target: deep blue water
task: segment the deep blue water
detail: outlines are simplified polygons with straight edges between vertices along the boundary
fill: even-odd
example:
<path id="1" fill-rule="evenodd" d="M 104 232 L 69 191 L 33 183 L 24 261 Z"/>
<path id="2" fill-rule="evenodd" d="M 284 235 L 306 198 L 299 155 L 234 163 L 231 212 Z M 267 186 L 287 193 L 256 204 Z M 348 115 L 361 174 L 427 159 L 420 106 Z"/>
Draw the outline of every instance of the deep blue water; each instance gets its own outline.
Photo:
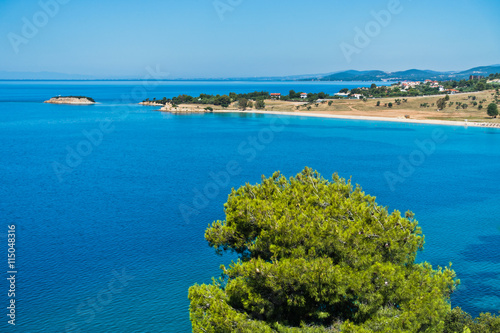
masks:
<path id="1" fill-rule="evenodd" d="M 461 307 L 475 315 L 482 311 L 497 312 L 500 308 L 500 231 L 499 212 L 500 130 L 491 129 L 244 114 L 171 115 L 117 100 L 123 94 L 127 94 L 139 83 L 0 83 L 0 187 L 0 233 L 6 258 L 6 226 L 15 222 L 17 229 L 18 278 L 17 283 L 17 332 L 77 332 L 67 329 L 73 325 L 83 332 L 190 332 L 187 291 L 193 283 L 207 283 L 220 273 L 219 266 L 230 262 L 232 256 L 217 257 L 204 239 L 204 229 L 214 220 L 223 219 L 223 205 L 231 188 L 260 181 L 262 173 L 269 177 L 276 169 L 291 177 L 308 165 L 329 178 L 334 171 L 362 185 L 366 192 L 376 196 L 379 203 L 401 211 L 413 210 L 426 236 L 426 247 L 418 258 L 439 266 L 452 262 L 462 284 L 452 298 L 452 305 Z M 260 83 L 225 83 L 162 84 L 150 97 L 188 93 L 269 90 Z M 102 103 L 92 106 L 69 106 L 37 103 L 57 94 L 89 95 Z M 238 173 L 231 176 L 227 185 L 215 186 L 210 174 L 227 170 L 228 163 L 238 163 Z M 301 83 L 265 83 L 276 89 L 299 91 Z M 401 159 L 412 159 L 418 166 L 399 174 Z M 437 137 L 428 155 L 423 154 L 415 140 L 427 143 Z M 2 308 L 7 306 L 7 285 L 3 277 L 0 284 Z M 386 178 L 388 171 L 403 178 L 391 188 Z M 325 85 L 308 83 L 311 92 L 325 90 Z M 206 203 L 197 194 L 206 188 L 211 191 Z M 11 332 L 4 313 L 0 332 Z M 121 274 L 133 277 L 122 284 L 113 280 Z M 96 132 L 104 123 L 108 129 L 101 137 Z M 257 138 L 257 148 L 251 148 L 252 138 Z M 91 144 L 84 132 L 93 134 Z M 332 84 L 330 92 L 340 88 Z"/>
<path id="2" fill-rule="evenodd" d="M 297 92 L 304 92 L 313 93 L 324 92 L 332 95 L 338 92 L 343 88 L 353 88 L 371 85 L 364 82 L 316 82 L 306 81 L 302 82 L 272 81 L 236 81 L 232 82 L 226 81 L 157 81 L 152 79 L 143 81 L 31 81 L 0 81 L 0 102 L 20 101 L 31 102 L 40 102 L 54 96 L 78 96 L 83 95 L 94 98 L 98 102 L 117 102 L 121 103 L 132 102 L 139 102 L 147 98 L 169 98 L 183 94 L 198 96 L 202 93 L 207 94 L 213 94 L 246 93 L 256 91 L 264 91 L 288 94 L 292 88 Z M 378 82 L 377 85 L 390 85 L 391 82 L 382 83 Z"/>

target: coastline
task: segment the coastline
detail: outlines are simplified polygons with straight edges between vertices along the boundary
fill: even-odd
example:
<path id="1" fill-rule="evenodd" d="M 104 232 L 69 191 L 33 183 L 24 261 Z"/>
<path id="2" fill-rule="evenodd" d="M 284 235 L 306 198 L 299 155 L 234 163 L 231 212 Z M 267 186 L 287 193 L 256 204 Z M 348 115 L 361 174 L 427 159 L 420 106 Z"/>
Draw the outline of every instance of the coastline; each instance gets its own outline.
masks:
<path id="1" fill-rule="evenodd" d="M 372 121 L 378 121 L 455 126 L 494 128 L 500 128 L 500 118 L 487 117 L 486 106 L 492 103 L 498 104 L 499 93 L 492 90 L 486 90 L 468 93 L 446 94 L 446 97 L 435 98 L 445 95 L 429 95 L 404 98 L 385 97 L 365 99 L 353 98 L 320 99 L 319 95 L 309 96 L 313 99 L 309 101 L 296 99 L 264 98 L 265 104 L 255 107 L 255 96 L 243 95 L 227 96 L 223 104 L 221 100 L 216 100 L 214 96 L 208 97 L 198 103 L 190 102 L 195 98 L 191 96 L 170 100 L 157 111 L 184 113 L 198 112 L 252 112 L 258 114 L 267 114 L 294 116 L 346 119 Z M 246 99 L 252 102 L 244 111 L 245 107 L 238 104 Z M 444 100 L 444 104 L 438 108 L 438 104 Z M 140 104 L 158 104 L 149 102 Z"/>
<path id="2" fill-rule="evenodd" d="M 453 121 L 424 119 L 412 119 L 388 117 L 360 116 L 337 115 L 303 112 L 291 112 L 248 110 L 250 111 L 234 110 L 214 110 L 213 113 L 244 113 L 265 114 L 280 115 L 304 117 L 327 118 L 335 119 L 356 120 L 372 121 L 391 122 L 436 125 L 446 125 L 451 126 L 493 128 L 500 129 L 500 124 L 484 123 L 461 121 Z"/>

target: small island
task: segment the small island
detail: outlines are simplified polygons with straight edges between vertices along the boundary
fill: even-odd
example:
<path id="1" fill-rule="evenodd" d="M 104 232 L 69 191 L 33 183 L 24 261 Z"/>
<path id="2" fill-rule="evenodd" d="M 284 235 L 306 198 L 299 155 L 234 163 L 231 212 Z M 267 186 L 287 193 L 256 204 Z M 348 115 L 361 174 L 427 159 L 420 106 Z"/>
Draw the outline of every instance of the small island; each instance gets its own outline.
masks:
<path id="1" fill-rule="evenodd" d="M 48 100 L 43 103 L 58 104 L 62 104 L 81 105 L 91 105 L 96 103 L 94 99 L 89 97 L 81 96 L 56 96 L 58 97 L 53 97 L 49 100 Z"/>

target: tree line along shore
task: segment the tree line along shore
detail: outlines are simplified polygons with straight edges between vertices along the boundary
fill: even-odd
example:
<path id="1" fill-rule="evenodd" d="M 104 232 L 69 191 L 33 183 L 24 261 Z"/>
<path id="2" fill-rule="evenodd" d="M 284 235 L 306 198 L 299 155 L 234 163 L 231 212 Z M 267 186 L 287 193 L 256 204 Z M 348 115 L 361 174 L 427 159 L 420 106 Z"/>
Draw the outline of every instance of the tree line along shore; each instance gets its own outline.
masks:
<path id="1" fill-rule="evenodd" d="M 242 94 L 230 93 L 226 95 L 215 95 L 201 94 L 197 97 L 184 94 L 171 98 L 147 99 L 139 104 L 146 105 L 162 106 L 162 111 L 183 112 L 210 112 L 216 110 L 255 110 L 281 112 L 311 112 L 335 115 L 383 117 L 398 118 L 408 118 L 426 120 L 445 120 L 497 123 L 498 107 L 500 100 L 500 74 L 493 74 L 486 78 L 473 78 L 469 80 L 449 81 L 398 82 L 390 86 L 378 86 L 374 83 L 369 87 L 356 88 L 350 90 L 346 88 L 337 93 L 331 95 L 324 92 L 312 93 L 289 91 L 288 95 L 264 91 L 258 91 Z"/>

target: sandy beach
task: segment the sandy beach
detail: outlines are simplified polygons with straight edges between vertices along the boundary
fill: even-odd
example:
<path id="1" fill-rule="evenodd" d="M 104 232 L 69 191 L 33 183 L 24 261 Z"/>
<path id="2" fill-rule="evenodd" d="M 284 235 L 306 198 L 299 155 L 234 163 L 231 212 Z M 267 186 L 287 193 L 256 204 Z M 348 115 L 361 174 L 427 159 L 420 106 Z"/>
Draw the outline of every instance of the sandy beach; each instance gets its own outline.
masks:
<path id="1" fill-rule="evenodd" d="M 396 122 L 404 123 L 427 124 L 442 125 L 468 127 L 468 126 L 475 127 L 495 128 L 500 129 L 500 124 L 494 123 L 486 123 L 463 121 L 453 121 L 422 119 L 408 119 L 403 117 L 399 118 L 393 117 L 384 117 L 339 115 L 331 114 L 308 112 L 291 112 L 269 111 L 249 110 L 245 111 L 239 110 L 214 110 L 213 113 L 245 113 L 264 114 L 283 115 L 290 116 L 309 117 L 328 118 L 339 119 L 356 120 L 373 121 Z"/>
<path id="2" fill-rule="evenodd" d="M 218 105 L 196 104 L 184 104 L 174 107 L 168 104 L 162 107 L 159 111 L 180 113 L 207 112 L 206 105 L 214 112 L 234 112 L 268 114 L 308 117 L 315 117 L 373 121 L 378 121 L 455 126 L 464 126 L 494 128 L 500 128 L 500 119 L 487 116 L 486 111 L 488 103 L 496 103 L 495 90 L 465 93 L 449 95 L 449 105 L 442 110 L 437 108 L 436 103 L 444 95 L 408 97 L 403 99 L 385 97 L 365 100 L 353 99 L 325 99 L 314 102 L 265 99 L 265 109 L 248 108 L 244 111 L 238 106 L 238 102 L 235 101 L 226 109 Z M 151 101 L 140 103 L 144 105 L 153 105 Z"/>

